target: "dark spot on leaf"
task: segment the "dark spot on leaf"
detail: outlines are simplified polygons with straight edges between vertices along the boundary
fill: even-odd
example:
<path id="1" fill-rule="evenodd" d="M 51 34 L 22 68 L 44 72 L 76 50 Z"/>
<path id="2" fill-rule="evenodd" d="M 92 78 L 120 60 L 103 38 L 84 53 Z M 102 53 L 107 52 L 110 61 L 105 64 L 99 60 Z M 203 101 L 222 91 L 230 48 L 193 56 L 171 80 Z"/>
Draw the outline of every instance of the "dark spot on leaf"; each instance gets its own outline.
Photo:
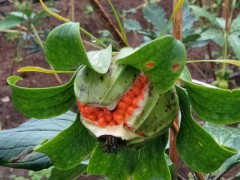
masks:
<path id="1" fill-rule="evenodd" d="M 151 61 L 147 62 L 145 64 L 146 69 L 147 68 L 153 68 L 155 65 L 155 63 Z"/>
<path id="2" fill-rule="evenodd" d="M 174 71 L 178 71 L 180 67 L 180 65 L 178 64 L 173 64 L 172 67 L 173 72 Z"/>
<path id="3" fill-rule="evenodd" d="M 98 78 L 102 81 L 104 80 L 104 77 L 102 75 Z"/>

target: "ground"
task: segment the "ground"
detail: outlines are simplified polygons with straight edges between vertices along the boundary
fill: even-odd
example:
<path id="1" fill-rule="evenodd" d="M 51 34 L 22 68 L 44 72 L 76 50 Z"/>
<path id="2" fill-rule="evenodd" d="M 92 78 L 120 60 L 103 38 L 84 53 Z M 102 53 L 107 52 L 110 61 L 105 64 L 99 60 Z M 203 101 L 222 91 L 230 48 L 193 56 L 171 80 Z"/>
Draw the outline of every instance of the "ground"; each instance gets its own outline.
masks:
<path id="1" fill-rule="evenodd" d="M 13 106 L 11 99 L 11 93 L 6 81 L 7 77 L 14 75 L 22 76 L 25 79 L 20 84 L 27 87 L 47 87 L 60 84 L 59 83 L 54 75 L 49 75 L 38 73 L 18 73 L 17 71 L 20 67 L 29 66 L 40 66 L 48 69 L 50 68 L 42 52 L 34 53 L 30 53 L 27 51 L 20 51 L 24 59 L 20 62 L 15 61 L 16 54 L 17 40 L 10 42 L 6 40 L 4 33 L 0 33 L 0 105 L 0 129 L 7 129 L 15 127 L 29 119 L 29 118 L 18 112 Z M 93 34 L 97 36 L 99 35 L 96 30 L 106 29 L 105 25 L 101 21 L 97 16 L 97 15 L 91 12 L 87 13 L 85 10 L 89 7 L 87 1 L 76 2 L 75 3 L 75 21 L 80 22 L 82 27 Z M 121 1 L 113 0 L 113 2 L 119 11 L 141 6 L 144 1 Z M 56 1 L 56 6 L 62 16 L 66 17 L 70 17 L 71 9 L 71 1 L 65 0 Z M 4 180 L 10 179 L 10 175 L 13 174 L 27 176 L 27 171 L 23 170 L 16 170 L 8 168 L 0 168 L 1 173 L 0 178 Z M 134 32 L 129 32 L 127 35 L 131 46 L 135 47 L 139 45 L 143 42 L 143 37 Z M 188 59 L 200 59 L 204 58 L 204 48 L 200 48 L 196 49 L 192 49 L 188 50 Z M 63 22 L 57 20 L 53 17 L 50 17 L 45 20 L 44 28 L 52 29 Z M 142 10 L 140 7 L 135 14 L 131 16 L 139 20 L 143 26 L 147 27 L 152 26 L 147 22 L 146 22 L 142 16 Z M 0 4 L 0 13 L 7 13 L 12 10 L 12 3 L 6 3 L 4 4 Z M 168 9 L 167 14 L 170 15 L 171 1 L 166 1 L 162 4 L 164 8 Z M 186 177 L 189 170 L 181 164 L 180 169 L 182 176 Z M 200 79 L 202 78 L 195 68 L 191 67 L 191 70 L 195 77 Z M 107 10 L 110 10 L 110 7 L 106 1 L 100 1 Z M 60 76 L 61 82 L 65 82 L 71 77 L 67 76 Z M 41 7 L 38 3 L 34 4 L 34 9 L 38 11 Z M 209 65 L 205 65 L 206 72 L 211 72 L 211 68 Z M 90 46 L 86 45 L 88 50 L 92 48 Z M 89 41 L 90 39 L 85 37 L 85 39 Z"/>

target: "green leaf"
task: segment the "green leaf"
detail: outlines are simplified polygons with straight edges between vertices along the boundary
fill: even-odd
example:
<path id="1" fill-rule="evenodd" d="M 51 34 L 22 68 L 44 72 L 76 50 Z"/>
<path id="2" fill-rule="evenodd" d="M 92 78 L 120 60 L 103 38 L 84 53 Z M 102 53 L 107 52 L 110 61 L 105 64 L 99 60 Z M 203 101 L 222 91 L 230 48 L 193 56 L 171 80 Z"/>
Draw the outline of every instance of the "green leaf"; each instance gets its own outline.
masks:
<path id="1" fill-rule="evenodd" d="M 192 81 L 192 78 L 190 73 L 187 67 L 185 66 L 180 76 L 181 79 L 189 81 Z"/>
<path id="2" fill-rule="evenodd" d="M 240 61 L 239 60 L 225 59 L 213 59 L 215 60 L 210 59 L 208 60 L 194 60 L 190 61 L 190 60 L 186 62 L 187 64 L 190 63 L 204 63 L 209 62 L 222 63 L 226 63 L 231 64 L 236 66 L 240 66 Z"/>
<path id="3" fill-rule="evenodd" d="M 68 170 L 61 170 L 55 169 L 57 168 L 52 169 L 50 178 L 48 179 L 51 180 L 72 180 L 77 178 L 82 175 L 82 174 L 86 172 L 87 168 L 87 166 L 82 164 L 81 164 L 77 166 Z"/>
<path id="4" fill-rule="evenodd" d="M 140 22 L 134 19 L 124 19 L 123 23 L 125 28 L 126 29 L 132 31 L 137 31 L 142 29 L 141 24 L 139 23 Z"/>
<path id="5" fill-rule="evenodd" d="M 239 32 L 240 30 L 240 15 L 239 15 L 232 21 L 230 29 L 230 33 L 232 33 Z"/>
<path id="6" fill-rule="evenodd" d="M 57 136 L 51 140 L 50 141 L 46 141 L 41 144 L 34 149 L 35 151 L 43 153 L 49 156 L 52 160 L 53 164 L 57 169 L 64 170 L 70 169 L 80 164 L 87 155 L 89 155 L 94 148 L 97 144 L 97 141 L 91 136 L 86 128 L 82 125 L 80 121 L 79 117 L 78 115 L 74 123 L 67 129 L 62 132 Z"/>
<path id="7" fill-rule="evenodd" d="M 128 179 L 133 172 L 136 166 L 138 157 L 138 151 L 132 150 L 124 150 L 115 154 L 111 154 L 103 151 L 102 145 L 98 145 L 91 156 L 88 168 L 88 173 L 94 175 L 101 175 L 106 176 L 111 180 L 124 180 Z"/>
<path id="8" fill-rule="evenodd" d="M 202 17 L 206 19 L 213 24 L 214 24 L 218 26 L 219 26 L 218 22 L 216 21 L 216 17 L 215 17 L 207 11 L 204 9 L 198 6 L 190 5 L 189 8 L 191 8 L 193 12 L 198 19 Z"/>
<path id="9" fill-rule="evenodd" d="M 107 48 L 99 51 L 95 51 L 90 53 L 90 60 L 87 56 L 80 34 L 80 28 L 79 23 L 68 22 L 59 26 L 50 32 L 47 39 L 46 44 L 46 56 L 50 64 L 57 70 L 68 70 L 77 69 L 77 67 L 83 64 L 87 66 L 97 72 L 102 74 L 106 73 L 110 65 L 112 57 L 112 49 L 111 45 Z"/>
<path id="10" fill-rule="evenodd" d="M 207 41 L 211 40 L 221 47 L 223 47 L 224 43 L 224 35 L 222 30 L 220 29 L 208 28 L 210 29 L 208 29 L 201 33 L 201 37 L 197 40 L 202 41 Z"/>
<path id="11" fill-rule="evenodd" d="M 188 30 L 192 30 L 194 25 L 195 20 L 196 22 L 196 17 L 193 13 L 191 8 L 190 8 L 188 3 L 185 1 L 183 5 L 183 12 L 182 16 L 183 22 L 183 33 L 184 33 Z"/>
<path id="12" fill-rule="evenodd" d="M 8 29 L 16 26 L 23 22 L 25 19 L 22 17 L 12 15 L 8 15 L 4 20 L 0 22 L 0 30 L 4 29 Z"/>
<path id="13" fill-rule="evenodd" d="M 46 45 L 46 56 L 49 63 L 57 70 L 70 70 L 75 69 L 82 64 L 84 64 L 81 62 L 87 62 L 88 60 L 80 35 L 79 23 L 75 23 L 69 22 L 71 23 L 66 23 L 59 26 L 50 32 L 47 38 Z"/>
<path id="14" fill-rule="evenodd" d="M 180 156 L 185 163 L 192 169 L 198 172 L 207 173 L 213 172 L 219 168 L 224 162 L 226 160 L 235 154 L 236 154 L 236 151 L 230 148 L 227 148 L 223 146 L 218 145 L 214 139 L 198 124 L 194 120 L 191 115 L 189 99 L 187 93 L 180 87 L 176 86 L 177 91 L 179 96 L 181 112 L 181 124 L 177 139 L 177 146 Z"/>
<path id="15" fill-rule="evenodd" d="M 153 41 L 138 49 L 134 52 L 128 56 L 117 59 L 118 63 L 130 65 L 144 72 L 148 76 L 152 83 L 156 84 L 158 88 L 160 93 L 164 93 L 172 87 L 176 80 L 180 75 L 184 67 L 186 58 L 186 52 L 183 44 L 171 36 L 164 36 Z"/>
<path id="16" fill-rule="evenodd" d="M 217 124 L 228 124 L 235 123 L 240 121 L 240 112 L 238 108 L 240 103 L 240 90 L 227 90 L 218 88 L 214 88 L 201 85 L 193 83 L 188 81 L 184 81 L 188 92 L 190 101 L 193 108 L 196 113 L 202 120 L 211 122 Z"/>
<path id="17" fill-rule="evenodd" d="M 48 88 L 28 88 L 17 86 L 16 83 L 20 80 L 22 80 L 22 78 L 18 76 L 12 76 L 7 79 L 7 81 L 11 88 L 12 92 L 13 103 L 20 112 L 31 117 L 38 118 L 44 118 L 53 117 L 61 114 L 65 112 L 71 108 L 75 102 L 76 100 L 74 93 L 73 83 L 74 83 L 75 76 L 73 76 L 71 80 L 66 84 L 59 86 L 52 87 Z"/>
<path id="18" fill-rule="evenodd" d="M 144 17 L 148 22 L 152 23 L 159 32 L 163 30 L 167 23 L 166 15 L 164 10 L 159 6 L 158 7 L 156 3 L 148 3 L 148 7 L 147 5 L 143 10 Z"/>
<path id="19" fill-rule="evenodd" d="M 228 43 L 229 45 L 232 49 L 237 58 L 240 59 L 240 40 L 239 36 L 240 34 L 238 31 L 237 33 L 233 33 L 229 35 L 227 41 L 228 39 Z"/>
<path id="20" fill-rule="evenodd" d="M 57 74 L 64 73 L 73 73 L 76 71 L 59 71 L 51 70 L 39 67 L 33 66 L 24 66 L 26 67 L 22 67 L 16 71 L 19 72 L 39 72 L 43 73 L 52 74 L 59 73 Z"/>
<path id="21" fill-rule="evenodd" d="M 139 160 L 138 164 L 132 176 L 132 179 L 135 180 L 145 179 L 148 180 L 152 179 L 167 180 L 171 180 L 171 176 L 167 163 L 165 156 L 165 147 L 167 143 L 168 139 L 168 137 L 166 133 L 148 144 L 146 144 L 142 149 L 138 150 L 140 151 Z"/>
<path id="22" fill-rule="evenodd" d="M 238 154 L 235 155 L 230 158 L 226 161 L 224 163 L 214 174 L 218 174 L 222 173 L 228 169 L 240 163 L 240 140 L 239 142 L 240 136 L 240 128 L 227 127 L 223 126 L 215 125 L 210 123 L 206 123 L 204 126 L 204 129 L 211 134 L 212 137 L 220 144 L 224 146 L 227 146 L 235 149 L 238 150 Z"/>
<path id="23" fill-rule="evenodd" d="M 51 160 L 45 155 L 41 153 L 35 152 L 33 150 L 34 147 L 46 139 L 50 139 L 54 137 L 59 133 L 70 126 L 73 122 L 76 116 L 77 115 L 69 111 L 68 112 L 60 116 L 48 119 L 43 120 L 31 119 L 27 122 L 13 129 L 4 130 L 0 131 L 0 165 L 10 167 L 17 168 L 21 168 L 33 170 L 39 170 L 47 168 L 51 166 L 52 164 Z"/>
<path id="24" fill-rule="evenodd" d="M 98 73 L 103 74 L 107 72 L 110 66 L 112 57 L 112 46 L 110 45 L 109 44 L 108 48 L 96 51 L 90 51 L 87 53 L 91 66 L 89 67 Z"/>

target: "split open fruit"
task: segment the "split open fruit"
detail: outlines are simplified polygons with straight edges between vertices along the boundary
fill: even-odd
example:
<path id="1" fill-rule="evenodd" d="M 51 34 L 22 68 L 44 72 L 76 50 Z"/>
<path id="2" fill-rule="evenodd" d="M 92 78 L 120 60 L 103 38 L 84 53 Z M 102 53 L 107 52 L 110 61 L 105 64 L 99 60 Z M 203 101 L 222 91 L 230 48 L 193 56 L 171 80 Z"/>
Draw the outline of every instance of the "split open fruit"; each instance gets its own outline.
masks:
<path id="1" fill-rule="evenodd" d="M 79 70 L 76 76 L 74 87 L 76 97 L 79 111 L 81 115 L 81 120 L 85 127 L 98 138 L 108 135 L 127 141 L 127 145 L 130 145 L 144 142 L 146 140 L 165 133 L 177 115 L 179 110 L 178 99 L 174 87 L 164 94 L 159 94 L 158 90 L 148 79 L 146 75 L 129 66 L 121 65 L 113 62 L 106 74 L 99 74 L 84 66 Z"/>

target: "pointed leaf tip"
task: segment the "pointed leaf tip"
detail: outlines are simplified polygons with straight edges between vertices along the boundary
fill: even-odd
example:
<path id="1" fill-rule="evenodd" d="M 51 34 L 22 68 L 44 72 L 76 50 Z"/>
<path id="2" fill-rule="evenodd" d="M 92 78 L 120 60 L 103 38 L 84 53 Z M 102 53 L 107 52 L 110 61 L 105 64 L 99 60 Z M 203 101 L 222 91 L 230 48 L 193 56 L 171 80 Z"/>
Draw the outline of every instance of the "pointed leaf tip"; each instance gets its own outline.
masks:
<path id="1" fill-rule="evenodd" d="M 177 139 L 177 146 L 180 156 L 185 163 L 194 170 L 198 172 L 209 173 L 214 171 L 218 169 L 227 159 L 236 154 L 235 150 L 231 148 L 227 148 L 216 143 L 216 142 L 200 125 L 196 123 L 191 114 L 190 109 L 190 105 L 188 96 L 186 92 L 181 87 L 176 86 L 180 101 L 181 113 L 182 116 L 181 120 L 181 124 Z"/>
<path id="2" fill-rule="evenodd" d="M 64 85 L 47 88 L 31 88 L 21 87 L 15 84 L 19 81 L 24 79 L 20 77 L 16 76 L 12 76 L 7 79 L 7 81 L 11 88 L 12 93 L 12 97 L 13 103 L 18 110 L 22 113 L 28 116 L 36 118 L 47 118 L 56 116 L 61 114 L 65 112 L 70 109 L 75 102 L 76 98 L 75 97 L 73 85 L 75 77 L 75 74 L 70 81 Z"/>

